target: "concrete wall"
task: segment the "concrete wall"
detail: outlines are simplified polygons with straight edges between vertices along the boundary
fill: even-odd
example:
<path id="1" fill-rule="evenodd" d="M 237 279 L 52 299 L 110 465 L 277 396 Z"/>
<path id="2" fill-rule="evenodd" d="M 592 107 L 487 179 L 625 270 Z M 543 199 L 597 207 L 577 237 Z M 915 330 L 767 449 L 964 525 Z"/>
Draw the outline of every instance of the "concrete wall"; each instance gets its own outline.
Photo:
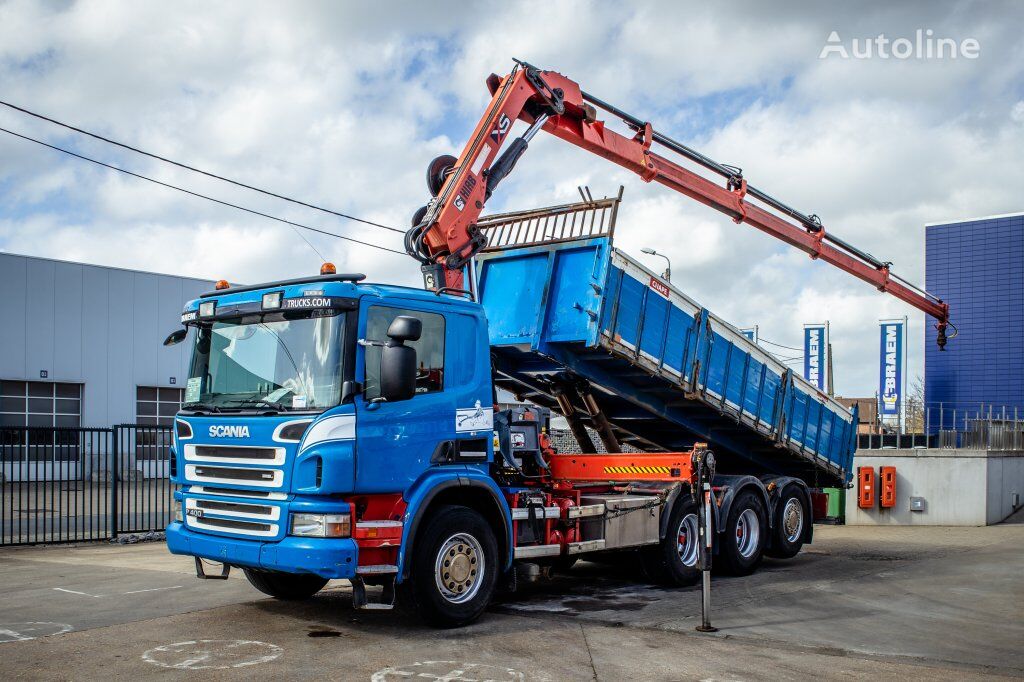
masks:
<path id="1" fill-rule="evenodd" d="M 882 509 L 877 502 L 872 509 L 859 509 L 857 502 L 856 486 L 847 496 L 846 523 L 853 525 L 929 525 L 980 526 L 1000 522 L 1012 513 L 1011 493 L 1016 492 L 1024 498 L 1024 451 L 1000 451 L 933 449 L 858 450 L 854 459 L 854 469 L 864 466 L 873 467 L 877 475 L 881 466 L 895 466 L 897 474 L 896 487 L 896 507 Z M 925 510 L 919 512 L 910 510 L 910 497 L 922 497 L 925 501 Z"/>
<path id="2" fill-rule="evenodd" d="M 83 384 L 82 425 L 96 427 L 135 421 L 136 386 L 184 388 L 190 344 L 184 343 L 168 348 L 162 346 L 163 338 L 180 326 L 180 314 L 184 303 L 213 288 L 213 282 L 209 281 L 0 253 L 0 379 L 78 383 Z"/>

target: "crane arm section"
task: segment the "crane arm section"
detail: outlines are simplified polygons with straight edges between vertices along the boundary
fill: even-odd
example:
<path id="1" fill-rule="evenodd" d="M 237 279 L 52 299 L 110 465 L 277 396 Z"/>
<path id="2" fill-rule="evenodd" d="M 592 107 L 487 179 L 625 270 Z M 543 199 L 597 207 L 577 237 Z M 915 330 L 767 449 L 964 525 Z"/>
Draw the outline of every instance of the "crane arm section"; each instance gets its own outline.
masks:
<path id="1" fill-rule="evenodd" d="M 494 75 L 487 79 L 492 99 L 460 157 L 438 157 L 428 171 L 428 185 L 436 198 L 416 215 L 406 238 L 406 250 L 424 265 L 425 280 L 434 288 L 464 289 L 463 268 L 486 243 L 486 237 L 475 227 L 487 199 L 525 151 L 539 129 L 636 173 L 646 182 L 656 182 L 728 215 L 737 223 L 745 223 L 838 268 L 935 317 L 940 349 L 945 346 L 949 312 L 948 304 L 892 274 L 889 265 L 828 233 L 815 215 L 805 215 L 748 184 L 740 169 L 716 162 L 690 148 L 654 131 L 651 125 L 583 92 L 577 83 L 557 73 L 520 62 L 504 79 Z M 654 145 L 726 179 L 722 185 L 652 150 Z M 596 115 L 599 108 L 622 120 L 635 134 L 629 137 L 609 129 Z M 527 122 L 528 129 L 499 155 L 516 120 Z"/>

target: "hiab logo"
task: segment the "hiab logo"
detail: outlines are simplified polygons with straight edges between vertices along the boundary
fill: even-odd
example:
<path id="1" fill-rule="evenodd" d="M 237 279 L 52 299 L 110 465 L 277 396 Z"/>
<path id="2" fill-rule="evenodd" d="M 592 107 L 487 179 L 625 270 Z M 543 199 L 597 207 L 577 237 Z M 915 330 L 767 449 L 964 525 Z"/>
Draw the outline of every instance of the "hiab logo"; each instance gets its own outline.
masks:
<path id="1" fill-rule="evenodd" d="M 248 438 L 250 435 L 248 425 L 211 425 L 209 428 L 209 436 L 212 438 L 228 437 L 237 438 Z"/>

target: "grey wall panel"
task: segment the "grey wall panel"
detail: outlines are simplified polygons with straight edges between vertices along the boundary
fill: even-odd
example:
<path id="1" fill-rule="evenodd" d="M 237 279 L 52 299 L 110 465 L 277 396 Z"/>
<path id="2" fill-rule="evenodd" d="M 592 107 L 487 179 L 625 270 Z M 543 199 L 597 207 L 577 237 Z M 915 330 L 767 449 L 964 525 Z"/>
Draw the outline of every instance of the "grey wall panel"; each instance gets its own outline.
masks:
<path id="1" fill-rule="evenodd" d="M 20 257 L 0 253 L 0 378 L 15 379 L 24 379 L 26 374 L 26 330 L 27 314 L 25 293 L 27 278 L 28 260 Z"/>
<path id="2" fill-rule="evenodd" d="M 84 393 L 82 407 L 82 426 L 103 427 L 111 424 L 107 407 L 109 354 L 108 350 L 110 331 L 108 324 L 108 310 L 110 299 L 108 269 L 88 267 L 83 270 L 82 323 L 83 354 L 84 360 L 83 373 Z"/>
<path id="3" fill-rule="evenodd" d="M 180 326 L 180 312 L 186 302 L 213 288 L 212 282 L 0 253 L 0 378 L 39 381 L 39 370 L 47 370 L 47 380 L 84 383 L 82 425 L 102 427 L 135 420 L 136 385 L 168 387 L 173 376 L 176 388 L 184 388 L 192 340 L 166 349 L 161 344 L 166 335 Z"/>
<path id="4" fill-rule="evenodd" d="M 159 346 L 154 337 L 159 318 L 159 282 L 162 278 L 156 275 L 138 273 L 134 275 L 133 307 L 133 330 L 132 385 L 156 386 L 160 384 L 158 368 Z"/>
<path id="5" fill-rule="evenodd" d="M 26 297 L 27 307 L 26 329 L 27 333 L 26 358 L 27 377 L 39 379 L 44 371 L 48 374 L 53 372 L 54 342 L 55 265 L 53 261 L 39 260 L 30 260 L 28 264 Z"/>
<path id="6" fill-rule="evenodd" d="M 54 305 L 53 370 L 49 379 L 56 381 L 78 383 L 83 381 L 83 265 L 57 262 L 54 269 L 55 294 Z"/>
<path id="7" fill-rule="evenodd" d="M 185 344 L 168 347 L 161 346 L 166 335 L 180 327 L 180 314 L 184 303 L 182 282 L 180 278 L 161 276 L 159 280 L 159 294 L 156 307 L 157 316 L 150 334 L 150 342 L 157 353 L 158 359 L 157 363 L 158 385 L 168 385 L 173 376 L 176 387 L 183 388 L 185 384 L 185 377 L 181 370 L 181 352 Z"/>
<path id="8" fill-rule="evenodd" d="M 135 396 L 134 367 L 135 345 L 134 337 L 135 327 L 132 314 L 114 314 L 109 316 L 107 323 L 110 330 L 110 335 L 107 349 L 108 365 L 108 387 L 107 391 L 108 417 L 111 423 L 128 423 L 134 421 L 135 416 L 134 411 Z M 134 294 L 136 273 L 117 270 L 109 270 L 108 308 L 112 311 L 124 309 L 126 301 L 134 303 Z"/>

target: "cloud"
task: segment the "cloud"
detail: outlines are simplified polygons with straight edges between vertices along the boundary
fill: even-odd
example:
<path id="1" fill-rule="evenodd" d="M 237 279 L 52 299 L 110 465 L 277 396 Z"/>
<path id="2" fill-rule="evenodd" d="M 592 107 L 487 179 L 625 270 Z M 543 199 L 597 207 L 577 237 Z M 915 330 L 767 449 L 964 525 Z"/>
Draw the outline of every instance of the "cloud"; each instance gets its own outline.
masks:
<path id="1" fill-rule="evenodd" d="M 886 261 L 910 280 L 923 283 L 923 224 L 934 220 L 1019 211 L 1024 141 L 1024 47 L 1016 30 L 1024 12 L 1016 3 L 863 3 L 815 8 L 804 3 L 747 1 L 694 7 L 668 1 L 629 6 L 603 1 L 492 3 L 180 3 L 174 6 L 94 0 L 63 4 L 14 1 L 0 4 L 0 77 L 4 98 L 135 145 L 298 198 L 402 228 L 427 197 L 422 173 L 429 159 L 464 145 L 488 97 L 483 81 L 491 71 L 506 73 L 514 56 L 561 71 L 594 93 L 724 162 L 742 166 L 749 181 L 801 210 L 820 214 L 828 229 Z M 763 337 L 797 347 L 803 322 L 830 319 L 839 391 L 870 396 L 877 380 L 877 318 L 911 315 L 911 374 L 920 373 L 924 318 L 914 310 L 727 217 L 541 135 L 487 208 L 497 210 L 571 201 L 584 183 L 600 196 L 626 186 L 616 244 L 660 271 L 664 263 L 639 253 L 650 245 L 672 258 L 674 280 L 689 294 L 737 326 L 760 325 Z M 291 228 L 99 169 L 21 141 L 0 135 L 0 249 L 127 267 L 252 282 L 314 273 L 320 260 Z M 319 228 L 401 250 L 401 237 L 278 201 L 91 141 L 2 109 L 0 124 L 174 184 Z M 827 37 L 913 36 L 918 27 L 942 36 L 978 38 L 982 55 L 974 61 L 817 59 Z M 419 286 L 418 266 L 413 260 L 311 233 L 306 237 L 341 269 L 365 271 L 372 279 Z"/>

